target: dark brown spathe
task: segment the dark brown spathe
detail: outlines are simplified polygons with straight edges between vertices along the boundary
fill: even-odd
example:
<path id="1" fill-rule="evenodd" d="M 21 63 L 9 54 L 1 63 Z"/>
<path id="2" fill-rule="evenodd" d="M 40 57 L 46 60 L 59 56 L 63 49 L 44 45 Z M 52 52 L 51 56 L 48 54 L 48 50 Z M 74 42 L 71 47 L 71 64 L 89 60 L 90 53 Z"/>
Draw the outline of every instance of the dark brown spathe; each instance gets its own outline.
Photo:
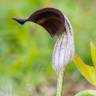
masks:
<path id="1" fill-rule="evenodd" d="M 32 13 L 32 15 L 27 18 L 12 18 L 18 22 L 18 23 L 23 24 L 28 21 L 30 21 L 38 24 L 45 28 L 49 33 L 52 37 L 56 35 L 61 34 L 63 32 L 64 32 L 65 29 L 64 24 L 65 26 L 65 21 L 64 16 L 58 9 L 52 8 L 45 8 L 41 9 Z"/>

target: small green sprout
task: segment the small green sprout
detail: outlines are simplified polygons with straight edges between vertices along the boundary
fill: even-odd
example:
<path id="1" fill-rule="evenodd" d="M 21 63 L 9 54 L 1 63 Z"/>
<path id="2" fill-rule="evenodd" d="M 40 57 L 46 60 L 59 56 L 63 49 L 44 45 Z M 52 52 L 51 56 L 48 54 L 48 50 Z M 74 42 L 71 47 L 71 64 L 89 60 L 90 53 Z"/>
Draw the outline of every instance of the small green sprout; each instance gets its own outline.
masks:
<path id="1" fill-rule="evenodd" d="M 86 91 L 82 91 L 76 94 L 75 96 L 96 96 L 96 90 L 84 90 Z"/>

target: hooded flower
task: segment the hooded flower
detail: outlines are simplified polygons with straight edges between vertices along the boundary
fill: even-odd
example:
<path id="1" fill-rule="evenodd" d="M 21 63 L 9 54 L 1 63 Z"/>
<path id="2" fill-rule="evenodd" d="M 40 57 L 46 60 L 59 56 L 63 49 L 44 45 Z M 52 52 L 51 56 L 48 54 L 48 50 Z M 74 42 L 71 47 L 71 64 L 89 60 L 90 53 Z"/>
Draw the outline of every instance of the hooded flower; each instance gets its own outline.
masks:
<path id="1" fill-rule="evenodd" d="M 71 25 L 68 19 L 64 14 L 63 16 L 63 13 L 57 9 L 53 8 L 45 8 L 41 9 L 32 13 L 31 16 L 30 16 L 27 18 L 12 18 L 18 22 L 18 23 L 23 24 L 28 21 L 30 21 L 40 25 L 45 28 L 52 37 L 57 36 L 58 36 L 58 40 L 57 41 L 54 48 L 52 58 L 53 66 L 54 70 L 58 73 L 61 71 L 65 71 L 64 70 L 67 64 L 71 62 L 73 60 L 74 52 L 74 46 L 73 33 Z"/>

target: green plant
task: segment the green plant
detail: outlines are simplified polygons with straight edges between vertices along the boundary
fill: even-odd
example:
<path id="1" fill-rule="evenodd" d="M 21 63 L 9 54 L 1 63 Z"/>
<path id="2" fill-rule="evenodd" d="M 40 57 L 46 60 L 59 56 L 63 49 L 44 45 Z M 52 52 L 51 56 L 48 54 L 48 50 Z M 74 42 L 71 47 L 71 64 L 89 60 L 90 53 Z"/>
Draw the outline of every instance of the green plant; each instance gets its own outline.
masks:
<path id="1" fill-rule="evenodd" d="M 84 63 L 82 59 L 81 59 L 79 55 L 75 55 L 74 60 L 74 62 L 80 72 L 86 79 L 87 80 L 92 84 L 95 86 L 96 86 L 96 49 L 95 45 L 91 42 L 90 44 L 91 50 L 91 55 L 93 63 L 93 66 L 90 66 Z"/>
<path id="2" fill-rule="evenodd" d="M 74 60 L 75 65 L 76 65 L 80 72 L 86 79 L 87 80 L 96 87 L 96 49 L 95 45 L 91 42 L 90 44 L 91 50 L 91 55 L 93 63 L 93 66 L 90 66 L 84 63 L 82 59 L 77 55 L 75 55 Z M 96 96 L 96 90 L 84 90 L 86 91 L 82 91 L 75 95 L 76 96 Z"/>
<path id="3" fill-rule="evenodd" d="M 44 27 L 49 33 L 52 37 L 54 36 L 58 36 L 59 39 L 57 41 L 54 48 L 53 52 L 52 61 L 53 65 L 53 69 L 56 71 L 57 75 L 57 89 L 56 96 L 61 96 L 62 94 L 63 82 L 63 78 L 64 74 L 67 64 L 71 62 L 73 60 L 74 54 L 74 46 L 73 33 L 71 25 L 67 17 L 64 15 L 58 10 L 54 8 L 43 8 L 45 9 L 41 9 L 35 12 L 30 16 L 27 18 L 12 18 L 18 22 L 18 23 L 23 24 L 27 21 L 30 21 L 38 24 Z"/>
<path id="4" fill-rule="evenodd" d="M 96 90 L 84 90 L 86 91 L 82 91 L 76 94 L 75 96 L 96 96 Z"/>

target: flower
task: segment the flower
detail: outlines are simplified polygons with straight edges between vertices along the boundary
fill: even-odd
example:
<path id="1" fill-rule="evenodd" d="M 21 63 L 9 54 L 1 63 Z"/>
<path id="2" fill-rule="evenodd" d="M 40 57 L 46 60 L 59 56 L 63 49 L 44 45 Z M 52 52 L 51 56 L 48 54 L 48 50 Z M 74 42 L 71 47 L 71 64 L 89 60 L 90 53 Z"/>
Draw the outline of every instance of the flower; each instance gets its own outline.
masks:
<path id="1" fill-rule="evenodd" d="M 31 14 L 32 15 L 27 18 L 12 18 L 18 22 L 18 23 L 23 24 L 28 21 L 30 21 L 40 25 L 45 28 L 52 37 L 57 36 L 58 36 L 59 39 L 57 41 L 54 48 L 52 57 L 53 67 L 57 74 L 58 73 L 62 71 L 64 71 L 65 68 L 67 64 L 71 62 L 73 60 L 74 54 L 74 43 L 73 34 L 72 27 L 68 19 L 64 14 L 63 16 L 63 13 L 57 9 L 53 8 L 45 8 L 38 10 Z"/>

